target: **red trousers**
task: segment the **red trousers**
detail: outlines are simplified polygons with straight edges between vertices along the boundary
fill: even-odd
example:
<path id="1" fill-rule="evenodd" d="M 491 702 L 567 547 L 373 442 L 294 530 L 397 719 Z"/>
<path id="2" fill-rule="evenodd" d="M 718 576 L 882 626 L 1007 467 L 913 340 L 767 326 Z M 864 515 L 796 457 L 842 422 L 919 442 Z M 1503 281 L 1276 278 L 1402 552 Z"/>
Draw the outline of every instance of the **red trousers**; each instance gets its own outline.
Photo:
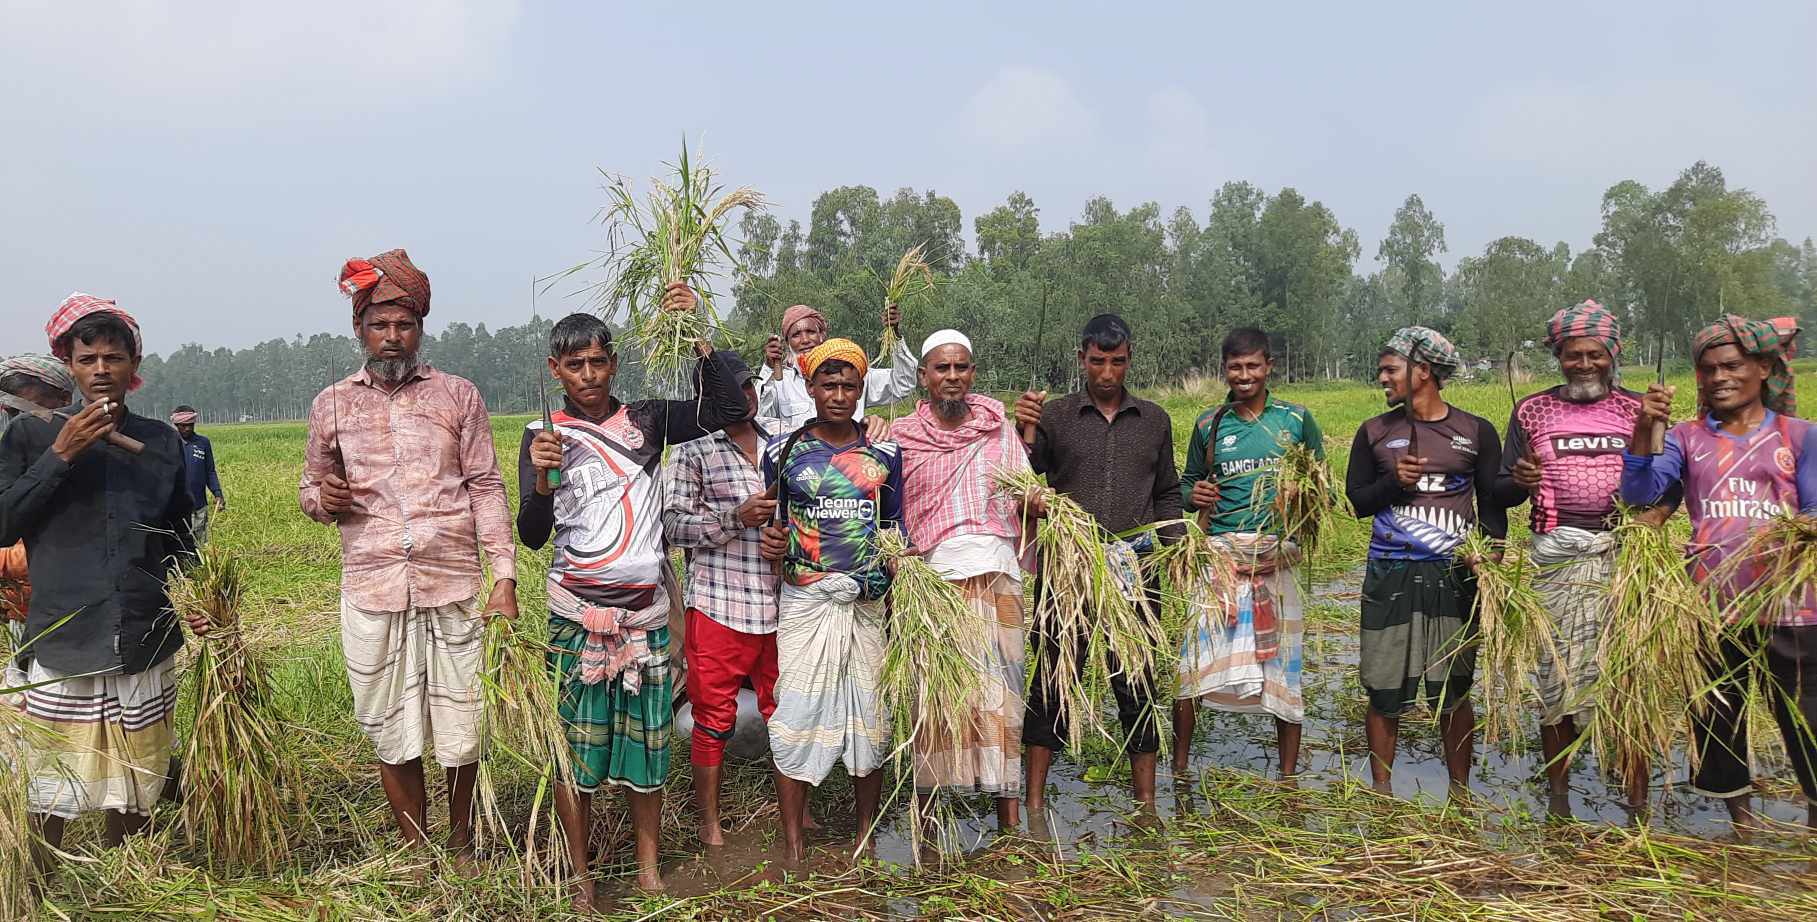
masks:
<path id="1" fill-rule="evenodd" d="M 723 626 L 695 608 L 688 610 L 684 647 L 688 665 L 686 688 L 693 715 L 691 764 L 702 766 L 719 766 L 723 761 L 725 744 L 732 736 L 736 725 L 738 692 L 747 679 L 757 694 L 760 712 L 767 721 L 776 708 L 774 689 L 778 674 L 776 638 L 774 634 L 748 634 Z"/>

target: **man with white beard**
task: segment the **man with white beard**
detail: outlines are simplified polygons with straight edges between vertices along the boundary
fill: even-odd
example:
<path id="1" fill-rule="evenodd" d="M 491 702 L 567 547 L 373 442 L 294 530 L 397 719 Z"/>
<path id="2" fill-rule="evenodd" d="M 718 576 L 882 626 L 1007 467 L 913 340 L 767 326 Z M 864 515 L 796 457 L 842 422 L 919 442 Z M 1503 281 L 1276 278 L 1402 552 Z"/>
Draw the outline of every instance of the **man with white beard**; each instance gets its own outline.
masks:
<path id="1" fill-rule="evenodd" d="M 1549 781 L 1549 812 L 1556 817 L 1570 817 L 1568 762 L 1559 755 L 1569 749 L 1594 710 L 1593 687 L 1597 678 L 1596 649 L 1608 607 L 1607 596 L 1614 558 L 1615 497 L 1622 473 L 1622 458 L 1640 408 L 1640 395 L 1614 385 L 1621 339 L 1618 322 L 1612 313 L 1592 299 L 1558 311 L 1549 322 L 1546 343 L 1556 357 L 1565 382 L 1519 400 L 1510 416 L 1495 498 L 1509 507 L 1531 499 L 1532 559 L 1538 567 L 1535 584 L 1555 620 L 1561 663 L 1542 650 L 1538 672 L 1542 701 L 1541 740 Z M 1647 765 L 1616 766 L 1627 779 L 1629 809 L 1639 812 L 1647 805 Z"/>

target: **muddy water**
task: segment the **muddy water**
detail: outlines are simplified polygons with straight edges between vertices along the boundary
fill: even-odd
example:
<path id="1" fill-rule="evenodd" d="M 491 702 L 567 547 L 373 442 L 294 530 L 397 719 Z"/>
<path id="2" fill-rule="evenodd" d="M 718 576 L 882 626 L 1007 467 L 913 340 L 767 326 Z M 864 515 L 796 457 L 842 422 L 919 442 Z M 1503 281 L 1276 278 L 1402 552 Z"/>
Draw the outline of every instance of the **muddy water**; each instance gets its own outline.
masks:
<path id="1" fill-rule="evenodd" d="M 1362 693 L 1355 678 L 1359 642 L 1356 632 L 1357 576 L 1319 586 L 1315 594 L 1330 616 L 1309 617 L 1304 657 L 1304 692 L 1308 710 L 1301 752 L 1301 785 L 1321 789 L 1349 780 L 1366 784 L 1369 778 L 1361 717 Z M 1061 756 L 1049 776 L 1047 836 L 1062 856 L 1106 843 L 1131 831 L 1126 767 L 1087 771 Z M 1272 777 L 1278 774 L 1272 717 L 1200 710 L 1186 777 L 1172 778 L 1165 758 L 1161 760 L 1158 809 L 1163 818 L 1203 809 L 1192 794 L 1199 772 L 1208 768 L 1234 768 Z M 725 848 L 664 865 L 672 895 L 685 896 L 777 877 L 772 844 L 781 834 L 774 812 L 728 834 Z M 1547 793 L 1534 724 L 1527 752 L 1479 745 L 1470 787 L 1479 800 L 1518 815 L 1543 816 Z M 1720 803 L 1689 791 L 1685 765 L 1655 766 L 1648 823 L 1655 828 L 1713 838 L 1728 833 L 1727 814 Z M 1411 715 L 1403 721 L 1393 780 L 1395 796 L 1441 801 L 1449 789 L 1433 722 Z M 833 875 L 848 867 L 852 836 L 849 784 L 838 773 L 814 796 L 814 811 L 828 828 L 809 834 L 811 872 Z M 1582 821 L 1616 824 L 1632 823 L 1619 786 L 1602 780 L 1593 757 L 1585 752 L 1571 768 L 1571 797 L 1574 814 Z M 944 797 L 950 848 L 967 851 L 987 846 L 995 834 L 994 802 L 985 796 Z M 1761 766 L 1777 780 L 1757 805 L 1766 814 L 1785 823 L 1802 823 L 1805 809 L 1784 765 Z M 914 857 L 902 810 L 897 810 L 878 837 L 879 860 L 908 864 Z"/>

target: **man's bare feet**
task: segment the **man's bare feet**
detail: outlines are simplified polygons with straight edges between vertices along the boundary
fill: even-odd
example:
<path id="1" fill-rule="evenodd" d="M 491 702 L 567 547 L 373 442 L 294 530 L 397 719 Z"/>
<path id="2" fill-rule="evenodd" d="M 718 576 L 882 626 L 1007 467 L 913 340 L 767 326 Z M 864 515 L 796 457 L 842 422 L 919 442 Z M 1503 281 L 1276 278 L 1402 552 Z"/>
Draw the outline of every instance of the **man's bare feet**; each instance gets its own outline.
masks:
<path id="1" fill-rule="evenodd" d="M 666 886 L 658 868 L 641 868 L 634 882 L 634 886 L 639 890 L 648 893 L 660 893 L 666 891 Z"/>
<path id="2" fill-rule="evenodd" d="M 1384 779 L 1372 781 L 1371 789 L 1374 793 L 1385 796 L 1393 797 L 1392 780 Z"/>
<path id="3" fill-rule="evenodd" d="M 801 872 L 805 857 L 805 848 L 802 842 L 790 843 L 785 837 L 777 843 L 780 854 L 779 864 L 786 873 L 795 874 Z"/>
<path id="4" fill-rule="evenodd" d="M 1548 810 L 1549 818 L 1555 820 L 1570 820 L 1574 818 L 1568 792 L 1553 792 L 1549 795 Z"/>
<path id="5" fill-rule="evenodd" d="M 724 838 L 723 831 L 718 824 L 702 824 L 699 828 L 698 834 L 702 845 L 709 847 L 719 847 L 724 845 Z"/>
<path id="6" fill-rule="evenodd" d="M 810 810 L 804 808 L 803 812 L 802 829 L 805 831 L 817 831 L 823 828 L 813 817 Z"/>
<path id="7" fill-rule="evenodd" d="M 582 876 L 572 882 L 570 892 L 571 906 L 576 914 L 591 914 L 595 908 L 595 882 L 591 876 Z"/>

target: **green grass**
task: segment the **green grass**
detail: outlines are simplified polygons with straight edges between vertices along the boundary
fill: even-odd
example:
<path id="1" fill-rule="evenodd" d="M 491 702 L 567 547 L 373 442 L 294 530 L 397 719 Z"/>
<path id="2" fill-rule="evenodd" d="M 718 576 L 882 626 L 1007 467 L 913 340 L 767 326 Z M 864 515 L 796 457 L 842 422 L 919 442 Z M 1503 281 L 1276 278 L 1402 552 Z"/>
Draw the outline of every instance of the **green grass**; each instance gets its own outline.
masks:
<path id="1" fill-rule="evenodd" d="M 1331 791 L 1291 791 L 1243 774 L 1213 771 L 1194 792 L 1199 811 L 1170 825 L 1165 833 L 1093 841 L 1061 858 L 1049 842 L 999 839 L 982 853 L 921 869 L 868 864 L 835 876 L 733 887 L 684 898 L 622 899 L 611 908 L 625 918 L 867 918 L 926 915 L 974 918 L 1097 917 L 1114 914 L 1169 913 L 1265 918 L 1340 915 L 1422 918 L 1798 918 L 1817 914 L 1817 895 L 1791 885 L 1805 857 L 1593 825 L 1555 827 L 1509 812 L 1451 813 L 1422 802 L 1387 801 L 1342 783 Z M 67 844 L 79 857 L 61 869 L 38 919 L 205 919 L 434 920 L 562 918 L 566 901 L 555 887 L 525 887 L 508 855 L 494 857 L 479 876 L 446 884 L 422 871 L 422 859 L 399 859 L 371 749 L 354 725 L 338 639 L 338 538 L 296 509 L 304 426 L 279 423 L 209 428 L 232 507 L 217 519 L 214 541 L 245 557 L 249 638 L 270 653 L 284 726 L 285 756 L 298 764 L 309 789 L 308 813 L 289 818 L 293 855 L 275 876 L 213 870 L 183 837 L 173 807 L 160 811 L 158 832 L 111 854 L 98 850 L 99 822 L 91 816 L 73 826 Z M 1278 396 L 1310 407 L 1327 436 L 1326 450 L 1341 484 L 1354 428 L 1383 409 L 1379 391 L 1353 384 L 1280 387 Z M 777 825 L 766 768 L 727 765 L 725 819 L 729 828 L 768 837 Z M 678 740 L 664 810 L 665 871 L 697 856 L 685 740 Z M 1326 539 L 1316 563 L 1323 574 L 1353 570 L 1367 545 L 1367 523 L 1346 518 Z M 1214 384 L 1153 394 L 1171 414 L 1181 458 L 1190 423 L 1224 393 Z M 1312 599 L 1307 614 L 1309 665 L 1321 648 L 1311 636 L 1355 631 L 1355 598 Z M 1506 387 L 1497 381 L 1449 386 L 1446 399 L 1503 427 L 1510 407 Z M 619 861 L 628 861 L 630 834 L 620 801 L 605 797 L 596 835 Z M 519 549 L 524 617 L 543 617 L 541 577 L 548 556 Z M 507 486 L 516 507 L 515 458 L 523 417 L 493 421 Z M 849 824 L 849 789 L 838 775 L 814 798 L 827 825 Z M 502 771 L 499 788 L 507 812 L 527 813 L 531 776 Z M 1360 708 L 1359 700 L 1318 702 L 1312 721 L 1353 723 Z M 1120 776 L 1105 751 L 1081 772 L 1096 779 Z M 1680 376 L 1682 413 L 1690 410 L 1689 376 Z"/>

